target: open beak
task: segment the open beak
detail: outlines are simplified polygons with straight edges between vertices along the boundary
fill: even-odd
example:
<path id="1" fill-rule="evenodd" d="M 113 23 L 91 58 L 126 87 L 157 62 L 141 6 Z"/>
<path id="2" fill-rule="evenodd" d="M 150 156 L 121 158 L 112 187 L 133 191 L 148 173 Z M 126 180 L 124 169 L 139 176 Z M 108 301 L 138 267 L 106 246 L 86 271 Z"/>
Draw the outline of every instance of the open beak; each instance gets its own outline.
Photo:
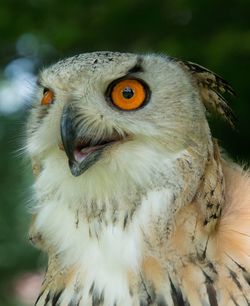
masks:
<path id="1" fill-rule="evenodd" d="M 65 152 L 68 158 L 69 165 L 72 175 L 79 176 L 100 159 L 101 156 L 106 147 L 111 145 L 122 138 L 116 134 L 109 139 L 103 139 L 97 142 L 93 143 L 93 141 L 85 135 L 81 135 L 79 129 L 75 123 L 75 119 L 77 115 L 77 112 L 72 105 L 64 105 L 60 126 L 61 132 L 62 148 Z M 83 126 L 84 124 L 84 118 L 83 120 Z"/>

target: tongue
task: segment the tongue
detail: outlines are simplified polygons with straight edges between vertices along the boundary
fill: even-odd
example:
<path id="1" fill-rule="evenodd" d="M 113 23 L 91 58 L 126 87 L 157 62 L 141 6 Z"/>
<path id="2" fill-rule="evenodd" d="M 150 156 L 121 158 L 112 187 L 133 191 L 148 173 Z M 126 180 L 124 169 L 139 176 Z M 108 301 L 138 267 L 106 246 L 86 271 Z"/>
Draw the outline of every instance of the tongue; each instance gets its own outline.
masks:
<path id="1" fill-rule="evenodd" d="M 74 157 L 76 162 L 80 163 L 90 154 L 98 149 L 104 145 L 96 145 L 98 146 L 89 147 L 81 149 L 76 149 L 74 152 Z"/>

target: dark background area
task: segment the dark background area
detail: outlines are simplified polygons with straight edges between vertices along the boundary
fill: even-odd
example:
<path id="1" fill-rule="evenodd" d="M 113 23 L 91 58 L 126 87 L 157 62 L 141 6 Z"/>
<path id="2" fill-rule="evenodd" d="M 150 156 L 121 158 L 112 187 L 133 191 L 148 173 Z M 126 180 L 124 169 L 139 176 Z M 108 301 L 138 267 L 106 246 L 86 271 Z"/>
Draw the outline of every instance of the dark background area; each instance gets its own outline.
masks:
<path id="1" fill-rule="evenodd" d="M 25 275 L 31 276 L 43 267 L 44 257 L 28 243 L 27 235 L 30 218 L 28 211 L 31 193 L 32 177 L 29 161 L 22 152 L 25 124 L 29 106 L 32 101 L 32 90 L 36 74 L 40 68 L 67 56 L 84 52 L 100 50 L 125 51 L 144 53 L 156 52 L 196 62 L 223 76 L 235 89 L 237 96 L 229 99 L 238 121 L 236 130 L 232 130 L 227 124 L 218 120 L 211 120 L 212 133 L 220 139 L 220 143 L 234 160 L 248 163 L 250 159 L 249 81 L 250 61 L 250 2 L 245 0 L 230 1 L 226 0 L 188 0 L 147 1 L 137 0 L 81 1 L 63 0 L 59 1 L 41 0 L 5 0 L 0 3 L 0 177 L 0 306 L 29 305 L 30 301 L 21 298 L 20 279 Z"/>

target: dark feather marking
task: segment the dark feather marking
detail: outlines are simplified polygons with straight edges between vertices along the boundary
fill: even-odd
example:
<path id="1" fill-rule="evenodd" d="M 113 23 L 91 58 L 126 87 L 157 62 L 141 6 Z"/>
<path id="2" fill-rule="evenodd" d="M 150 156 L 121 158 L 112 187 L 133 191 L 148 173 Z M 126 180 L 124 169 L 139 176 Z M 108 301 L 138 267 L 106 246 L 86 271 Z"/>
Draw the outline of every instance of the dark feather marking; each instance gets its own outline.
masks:
<path id="1" fill-rule="evenodd" d="M 158 297 L 157 295 L 156 304 L 158 306 L 167 306 L 167 304 L 163 296 L 159 295 Z"/>
<path id="2" fill-rule="evenodd" d="M 100 303 L 103 304 L 104 300 L 104 291 L 102 291 L 100 298 Z"/>
<path id="3" fill-rule="evenodd" d="M 112 217 L 112 221 L 115 226 L 116 221 L 117 223 L 118 217 L 118 213 L 116 208 L 113 209 Z"/>
<path id="4" fill-rule="evenodd" d="M 232 125 L 234 126 L 237 120 L 232 110 L 228 105 L 226 100 L 224 98 L 219 92 L 215 91 L 219 98 L 220 103 L 220 107 L 221 107 L 224 113 L 231 124 Z"/>
<path id="5" fill-rule="evenodd" d="M 248 284 L 250 287 L 250 273 L 242 266 L 229 255 L 226 253 L 226 254 L 236 265 L 236 266 L 242 270 L 242 274 L 245 280 Z"/>
<path id="6" fill-rule="evenodd" d="M 41 124 L 44 117 L 48 115 L 49 111 L 48 106 L 41 106 L 41 108 L 39 110 L 37 117 L 37 123 L 40 124 Z"/>
<path id="7" fill-rule="evenodd" d="M 50 297 L 50 291 L 49 291 L 45 299 L 44 305 L 47 305 L 48 301 L 49 303 Z"/>
<path id="8" fill-rule="evenodd" d="M 249 237 L 250 237 L 250 235 L 249 235 L 245 233 L 240 232 L 235 230 L 231 230 L 233 231 L 244 236 Z"/>
<path id="9" fill-rule="evenodd" d="M 241 291 L 242 289 L 242 287 L 237 277 L 237 274 L 235 272 L 228 268 L 230 275 L 232 279 L 236 285 Z"/>
<path id="10" fill-rule="evenodd" d="M 208 265 L 207 265 L 210 270 L 215 274 L 219 274 L 218 273 L 213 264 L 211 263 L 213 262 L 208 262 Z"/>
<path id="11" fill-rule="evenodd" d="M 197 227 L 197 219 L 196 221 L 193 234 L 192 235 L 192 241 L 194 241 Z"/>
<path id="12" fill-rule="evenodd" d="M 171 287 L 171 294 L 174 306 L 188 306 L 189 304 L 189 303 L 184 301 L 181 290 L 180 289 L 175 287 L 170 277 L 169 279 Z"/>
<path id="13" fill-rule="evenodd" d="M 144 71 L 141 64 L 142 64 L 142 58 L 138 57 L 136 64 L 130 69 L 128 69 L 130 70 L 126 73 L 129 74 L 135 73 L 142 72 Z"/>
<path id="14" fill-rule="evenodd" d="M 45 291 L 42 291 L 37 298 L 35 304 L 35 306 L 40 299 L 44 292 Z"/>
<path id="15" fill-rule="evenodd" d="M 214 204 L 212 204 L 208 202 L 206 206 L 208 206 L 206 207 L 210 209 L 213 208 Z"/>
<path id="16" fill-rule="evenodd" d="M 243 276 L 246 281 L 249 285 L 250 287 L 250 273 L 246 272 L 243 272 Z"/>
<path id="17" fill-rule="evenodd" d="M 95 289 L 92 296 L 92 306 L 99 306 L 103 304 L 104 300 L 104 291 L 102 291 L 100 295 Z"/>
<path id="18" fill-rule="evenodd" d="M 79 306 L 82 300 L 82 296 L 80 296 L 77 302 L 74 306 Z"/>
<path id="19" fill-rule="evenodd" d="M 228 268 L 228 269 L 230 273 L 230 275 L 234 282 L 236 284 L 240 291 L 242 291 L 242 286 L 239 281 L 237 277 L 237 274 L 235 272 Z M 249 306 L 249 302 L 246 296 L 242 293 L 242 295 L 243 295 L 245 299 Z"/>
<path id="20" fill-rule="evenodd" d="M 205 277 L 206 286 L 208 298 L 209 298 L 209 302 L 211 306 L 218 306 L 217 298 L 216 296 L 216 292 L 213 285 L 214 281 L 213 280 L 205 271 L 201 269 L 202 272 Z M 212 264 L 213 270 L 214 268 Z"/>
<path id="21" fill-rule="evenodd" d="M 236 306 L 240 306 L 235 300 L 233 296 L 230 294 L 229 295 L 230 297 L 233 302 Z"/>
<path id="22" fill-rule="evenodd" d="M 202 260 L 205 260 L 206 256 L 206 255 L 208 244 L 210 237 L 208 236 L 205 247 L 202 254 Z"/>
<path id="23" fill-rule="evenodd" d="M 242 266 L 234 259 L 229 255 L 230 254 L 225 253 L 227 257 L 233 261 L 233 263 L 235 263 L 239 268 L 245 272 L 246 272 L 246 269 Z"/>
<path id="24" fill-rule="evenodd" d="M 93 282 L 89 290 L 89 295 L 92 295 L 93 293 L 94 288 L 95 286 L 95 282 Z"/>
<path id="25" fill-rule="evenodd" d="M 206 219 L 205 219 L 203 223 L 204 227 L 205 226 L 207 225 L 209 221 Z"/>
<path id="26" fill-rule="evenodd" d="M 49 112 L 48 107 L 49 106 L 43 106 L 39 108 L 36 107 L 38 106 L 35 106 L 33 107 L 36 112 L 37 110 L 36 118 L 35 127 L 33 123 L 30 131 L 32 135 L 34 133 L 36 132 L 38 127 L 42 124 L 44 117 L 48 115 Z"/>
<path id="27" fill-rule="evenodd" d="M 128 218 L 128 214 L 127 212 L 124 218 L 123 226 L 123 230 L 125 230 L 127 224 Z"/>
<path id="28" fill-rule="evenodd" d="M 145 292 L 147 296 L 147 300 L 147 304 L 144 305 L 150 305 L 152 304 L 154 299 L 155 299 L 155 294 L 151 294 L 153 295 L 151 296 L 147 289 L 146 285 L 141 274 L 140 273 L 141 278 L 141 282 Z M 141 303 L 146 303 L 144 300 L 140 300 L 140 305 L 142 306 Z"/>
<path id="29" fill-rule="evenodd" d="M 206 284 L 213 284 L 213 280 L 211 278 L 204 270 L 202 270 L 203 276 L 204 274 Z"/>
<path id="30" fill-rule="evenodd" d="M 76 219 L 75 224 L 77 229 L 79 226 L 79 211 L 77 208 L 76 215 Z"/>
<path id="31" fill-rule="evenodd" d="M 207 292 L 209 299 L 210 305 L 213 306 L 218 306 L 217 298 L 216 295 L 216 291 L 213 285 L 213 281 L 214 282 L 212 278 L 203 270 L 202 269 L 203 274 L 205 277 L 206 286 Z"/>
<path id="32" fill-rule="evenodd" d="M 59 299 L 63 291 L 64 290 L 59 290 L 61 291 L 56 292 L 53 297 L 52 302 L 52 306 L 56 306 L 57 302 Z"/>
<path id="33" fill-rule="evenodd" d="M 217 298 L 216 295 L 216 291 L 213 285 L 212 284 L 208 284 L 206 285 L 207 293 L 209 298 L 210 306 L 218 306 Z"/>
<path id="34" fill-rule="evenodd" d="M 90 228 L 90 226 L 88 230 L 89 236 L 89 238 L 92 238 L 92 233 Z"/>

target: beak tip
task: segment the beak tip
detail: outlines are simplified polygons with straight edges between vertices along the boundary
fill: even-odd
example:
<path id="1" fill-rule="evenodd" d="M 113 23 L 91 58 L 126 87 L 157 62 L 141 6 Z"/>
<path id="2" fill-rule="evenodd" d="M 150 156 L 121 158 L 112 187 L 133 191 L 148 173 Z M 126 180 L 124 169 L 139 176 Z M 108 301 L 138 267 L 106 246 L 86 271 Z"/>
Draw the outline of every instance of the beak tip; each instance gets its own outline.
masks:
<path id="1" fill-rule="evenodd" d="M 75 177 L 79 176 L 81 173 L 80 168 L 78 163 L 69 159 L 69 167 L 72 175 Z"/>

